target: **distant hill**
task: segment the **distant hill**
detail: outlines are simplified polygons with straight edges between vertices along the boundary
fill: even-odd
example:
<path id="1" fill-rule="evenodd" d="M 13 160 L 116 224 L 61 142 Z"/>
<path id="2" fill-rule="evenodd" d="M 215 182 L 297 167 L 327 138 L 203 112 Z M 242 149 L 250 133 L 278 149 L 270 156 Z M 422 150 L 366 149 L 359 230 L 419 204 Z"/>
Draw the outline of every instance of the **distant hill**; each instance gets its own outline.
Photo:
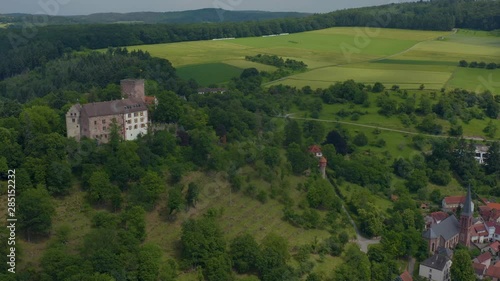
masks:
<path id="1" fill-rule="evenodd" d="M 201 23 L 208 22 L 212 23 L 221 22 L 232 22 L 255 21 L 283 18 L 295 18 L 308 16 L 308 13 L 288 12 L 245 11 L 231 11 L 211 8 L 195 10 L 172 12 L 144 12 L 122 13 L 99 13 L 87 15 L 67 16 L 50 16 L 48 23 L 53 25 L 58 24 L 93 24 L 98 23 L 102 24 L 123 23 L 145 23 L 149 24 L 164 23 L 175 23 L 179 24 L 192 23 Z M 40 16 L 35 15 L 19 14 L 6 14 L 0 16 L 0 22 L 22 22 L 25 17 L 31 18 Z"/>

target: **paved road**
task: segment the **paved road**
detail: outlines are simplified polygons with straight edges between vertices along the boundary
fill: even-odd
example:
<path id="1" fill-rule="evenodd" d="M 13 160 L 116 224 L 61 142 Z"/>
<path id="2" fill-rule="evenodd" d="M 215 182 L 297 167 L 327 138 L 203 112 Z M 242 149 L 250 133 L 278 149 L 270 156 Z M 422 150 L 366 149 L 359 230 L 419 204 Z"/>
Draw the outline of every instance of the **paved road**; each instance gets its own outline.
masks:
<path id="1" fill-rule="evenodd" d="M 380 239 L 369 239 L 362 236 L 360 232 L 352 218 L 345 207 L 342 203 L 342 207 L 343 211 L 348 215 L 349 220 L 354 228 L 356 233 L 356 243 L 359 245 L 362 252 L 367 253 L 369 245 L 376 244 L 380 243 Z"/>

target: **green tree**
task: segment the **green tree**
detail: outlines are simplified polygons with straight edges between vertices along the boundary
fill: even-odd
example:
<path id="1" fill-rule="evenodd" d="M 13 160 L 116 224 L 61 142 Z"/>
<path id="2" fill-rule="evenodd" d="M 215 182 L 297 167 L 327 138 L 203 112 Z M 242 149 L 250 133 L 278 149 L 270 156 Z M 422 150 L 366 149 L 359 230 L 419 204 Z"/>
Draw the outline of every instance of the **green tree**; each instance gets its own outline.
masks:
<path id="1" fill-rule="evenodd" d="M 303 125 L 304 137 L 308 138 L 310 137 L 316 143 L 320 143 L 324 140 L 325 136 L 325 127 L 323 123 L 322 122 L 312 121 L 305 121 Z"/>
<path id="2" fill-rule="evenodd" d="M 264 237 L 260 245 L 260 251 L 261 253 L 257 263 L 260 279 L 265 281 L 278 280 L 273 278 L 276 278 L 281 274 L 286 271 L 286 262 L 290 259 L 290 255 L 288 249 L 288 244 L 286 240 L 282 237 L 272 233 L 270 233 Z"/>
<path id="3" fill-rule="evenodd" d="M 353 142 L 356 146 L 360 147 L 364 146 L 368 144 L 368 139 L 366 135 L 362 132 L 360 133 L 359 133 L 354 137 Z"/>
<path id="4" fill-rule="evenodd" d="M 405 186 L 412 192 L 416 192 L 420 189 L 425 187 L 428 183 L 428 178 L 424 170 L 416 169 L 415 169 L 407 179 L 406 183 L 405 181 Z"/>
<path id="5" fill-rule="evenodd" d="M 137 274 L 138 280 L 147 281 L 157 281 L 160 273 L 161 260 L 162 254 L 161 248 L 155 244 L 146 244 L 142 246 L 138 253 L 138 259 L 139 263 L 138 265 Z"/>
<path id="6" fill-rule="evenodd" d="M 158 100 L 158 105 L 153 109 L 152 114 L 153 120 L 158 122 L 169 123 L 176 123 L 181 118 L 183 110 L 182 100 L 173 92 L 169 91 L 164 91 L 157 94 L 156 97 Z"/>
<path id="7" fill-rule="evenodd" d="M 465 249 L 459 249 L 454 252 L 452 261 L 451 272 L 451 279 L 454 281 L 475 281 L 476 279 L 473 267 L 472 268 L 471 258 L 468 251 Z"/>
<path id="8" fill-rule="evenodd" d="M 178 187 L 175 187 L 168 191 L 168 199 L 167 206 L 169 213 L 169 215 L 172 215 L 174 211 L 179 211 L 182 207 L 184 204 L 184 199 L 182 195 L 182 188 Z"/>
<path id="9" fill-rule="evenodd" d="M 161 177 L 155 172 L 150 171 L 143 176 L 133 192 L 135 196 L 147 209 L 154 208 L 158 199 L 160 195 L 165 189 L 165 184 Z"/>
<path id="10" fill-rule="evenodd" d="M 483 131 L 488 137 L 493 138 L 496 136 L 497 129 L 497 125 L 492 122 L 494 121 L 490 120 L 487 125 L 483 130 Z"/>
<path id="11" fill-rule="evenodd" d="M 184 222 L 182 226 L 181 240 L 182 248 L 182 255 L 184 260 L 190 265 L 194 267 L 199 266 L 205 267 L 207 262 L 210 258 L 210 257 L 225 253 L 226 245 L 222 232 L 213 217 L 205 216 L 196 220 L 190 219 Z"/>
<path id="12" fill-rule="evenodd" d="M 233 280 L 231 268 L 231 261 L 226 253 L 219 253 L 211 256 L 206 262 L 204 273 L 204 275 L 207 281 L 229 281 Z"/>
<path id="13" fill-rule="evenodd" d="M 110 203 L 113 199 L 115 197 L 120 195 L 120 190 L 115 185 L 111 184 L 108 174 L 105 171 L 99 170 L 94 172 L 93 173 L 89 180 L 89 187 L 87 191 L 87 195 L 90 202 L 95 204 L 99 203 L 100 204 Z"/>
<path id="14" fill-rule="evenodd" d="M 185 200 L 187 205 L 193 207 L 195 207 L 199 197 L 200 189 L 198 185 L 196 183 L 192 182 L 190 183 L 189 183 L 187 192 Z"/>
<path id="15" fill-rule="evenodd" d="M 275 147 L 274 147 L 269 146 L 265 147 L 262 153 L 262 154 L 265 164 L 272 168 L 277 166 L 280 164 L 281 158 L 280 151 L 279 149 Z"/>
<path id="16" fill-rule="evenodd" d="M 46 180 L 47 184 L 47 189 L 51 195 L 67 195 L 72 185 L 71 178 L 71 170 L 68 164 L 64 162 L 52 162 L 49 166 L 47 172 L 48 175 Z"/>
<path id="17" fill-rule="evenodd" d="M 122 217 L 124 228 L 125 230 L 134 236 L 138 240 L 143 242 L 146 237 L 146 230 L 145 213 L 144 209 L 140 206 L 134 206 L 124 212 Z"/>
<path id="18" fill-rule="evenodd" d="M 486 161 L 485 169 L 488 174 L 491 174 L 496 173 L 500 176 L 500 142 L 496 141 L 498 142 L 493 142 L 490 146 L 487 153 L 485 163 Z"/>
<path id="19" fill-rule="evenodd" d="M 284 146 L 288 146 L 293 143 L 300 145 L 302 144 L 302 131 L 297 121 L 290 119 L 291 120 L 287 120 L 287 122 L 285 126 L 285 137 Z"/>
<path id="20" fill-rule="evenodd" d="M 26 190 L 25 192 L 18 197 L 18 205 L 23 207 L 18 209 L 16 214 L 18 218 L 20 230 L 24 232 L 29 241 L 33 235 L 38 236 L 44 236 L 49 235 L 52 224 L 52 217 L 55 212 L 54 206 L 46 189 L 42 187 L 37 187 L 39 188 Z"/>
<path id="21" fill-rule="evenodd" d="M 310 167 L 311 161 L 310 156 L 307 152 L 302 150 L 299 145 L 295 143 L 292 143 L 288 146 L 287 151 L 287 158 L 290 163 L 291 164 L 293 173 L 298 174 L 300 174 Z"/>
<path id="22" fill-rule="evenodd" d="M 257 266 L 257 261 L 259 257 L 259 248 L 257 243 L 252 235 L 248 234 L 244 234 L 234 238 L 230 245 L 229 253 L 231 257 L 234 267 L 237 272 L 241 274 L 250 273 L 256 270 Z"/>

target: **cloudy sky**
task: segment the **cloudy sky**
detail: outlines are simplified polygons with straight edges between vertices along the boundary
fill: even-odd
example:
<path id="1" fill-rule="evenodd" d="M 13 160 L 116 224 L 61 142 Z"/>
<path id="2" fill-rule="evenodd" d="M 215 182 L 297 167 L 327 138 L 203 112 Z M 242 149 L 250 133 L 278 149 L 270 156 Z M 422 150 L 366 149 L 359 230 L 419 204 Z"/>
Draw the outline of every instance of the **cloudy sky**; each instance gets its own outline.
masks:
<path id="1" fill-rule="evenodd" d="M 228 10 L 250 10 L 283 11 L 318 12 L 327 12 L 339 9 L 402 2 L 402 0 L 0 0 L 0 13 L 30 13 L 34 14 L 41 13 L 55 15 L 79 15 L 103 12 L 117 12 L 121 13 L 141 11 L 154 11 L 158 12 L 188 10 L 204 8 L 222 8 Z"/>

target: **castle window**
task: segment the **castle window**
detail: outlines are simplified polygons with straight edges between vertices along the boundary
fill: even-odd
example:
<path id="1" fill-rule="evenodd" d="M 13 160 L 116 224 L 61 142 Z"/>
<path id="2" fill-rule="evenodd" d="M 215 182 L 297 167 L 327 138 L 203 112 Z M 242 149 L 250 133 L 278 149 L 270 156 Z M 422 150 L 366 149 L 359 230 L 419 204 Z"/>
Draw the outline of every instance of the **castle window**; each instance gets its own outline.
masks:
<path id="1" fill-rule="evenodd" d="M 141 117 L 140 122 L 144 122 L 144 118 L 142 118 Z"/>
<path id="2" fill-rule="evenodd" d="M 140 112 L 140 116 L 144 116 L 144 112 Z"/>
<path id="3" fill-rule="evenodd" d="M 129 119 L 131 117 L 131 113 L 129 113 L 128 116 Z"/>
<path id="4" fill-rule="evenodd" d="M 132 126 L 128 126 L 130 127 L 127 129 L 132 130 Z"/>
<path id="5" fill-rule="evenodd" d="M 107 130 L 107 127 L 105 126 L 103 126 L 103 130 Z"/>
<path id="6" fill-rule="evenodd" d="M 134 123 L 137 123 L 138 119 L 136 117 L 134 120 Z"/>
<path id="7" fill-rule="evenodd" d="M 107 134 L 104 135 L 106 139 L 108 136 Z"/>
<path id="8" fill-rule="evenodd" d="M 127 124 L 131 124 L 131 120 L 127 120 Z"/>
<path id="9" fill-rule="evenodd" d="M 72 122 L 75 123 L 75 119 L 73 117 Z"/>
<path id="10" fill-rule="evenodd" d="M 137 117 L 137 112 L 135 112 L 134 115 L 134 117 Z"/>
<path id="11" fill-rule="evenodd" d="M 97 125 L 97 121 L 94 121 L 94 125 Z"/>
<path id="12" fill-rule="evenodd" d="M 145 126 L 145 124 L 141 124 L 141 128 L 144 128 Z"/>
<path id="13" fill-rule="evenodd" d="M 104 118 L 102 121 L 102 124 L 106 124 L 106 120 Z"/>
<path id="14" fill-rule="evenodd" d="M 137 129 L 137 125 L 134 125 L 134 129 Z"/>

